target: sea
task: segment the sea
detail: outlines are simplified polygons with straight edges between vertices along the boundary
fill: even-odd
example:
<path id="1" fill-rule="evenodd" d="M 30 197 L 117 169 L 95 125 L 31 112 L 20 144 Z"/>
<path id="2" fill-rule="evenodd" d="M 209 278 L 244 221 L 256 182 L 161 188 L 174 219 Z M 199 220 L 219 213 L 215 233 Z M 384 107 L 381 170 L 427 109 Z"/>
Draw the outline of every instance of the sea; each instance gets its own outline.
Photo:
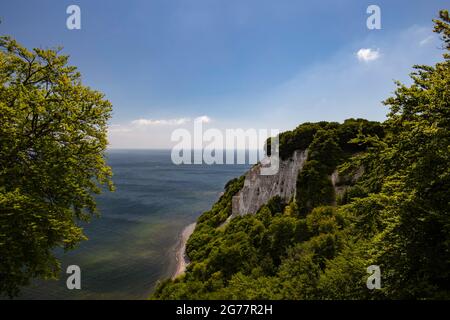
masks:
<path id="1" fill-rule="evenodd" d="M 90 223 L 82 225 L 88 239 L 69 252 L 55 251 L 56 256 L 61 260 L 61 272 L 59 280 L 36 280 L 29 286 L 23 289 L 19 299 L 148 299 L 158 282 L 171 276 L 176 268 L 175 253 L 181 232 L 186 226 L 195 221 L 201 213 L 209 209 L 220 196 L 227 181 L 243 174 L 251 166 L 247 164 L 199 165 L 176 165 L 172 163 L 170 150 L 110 150 L 107 154 L 107 162 L 112 167 L 115 192 L 106 191 L 96 197 L 101 216 L 92 218 Z M 65 273 L 70 265 L 77 265 L 81 271 L 81 289 L 67 289 L 66 280 L 72 274 Z"/>

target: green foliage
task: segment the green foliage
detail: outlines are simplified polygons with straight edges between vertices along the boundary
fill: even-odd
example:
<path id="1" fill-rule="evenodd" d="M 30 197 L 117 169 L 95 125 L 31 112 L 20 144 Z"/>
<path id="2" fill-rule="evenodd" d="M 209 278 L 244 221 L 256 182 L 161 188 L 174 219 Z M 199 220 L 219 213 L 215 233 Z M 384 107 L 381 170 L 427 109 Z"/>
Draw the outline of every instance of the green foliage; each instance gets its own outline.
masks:
<path id="1" fill-rule="evenodd" d="M 318 161 L 314 160 L 307 162 L 303 168 L 299 173 L 296 186 L 297 190 L 296 195 L 296 199 L 299 209 L 300 214 L 305 215 L 314 208 L 321 205 L 327 205 L 332 203 L 334 198 L 334 190 L 329 176 L 321 170 L 324 167 Z"/>
<path id="2" fill-rule="evenodd" d="M 280 135 L 280 154 L 285 160 L 296 150 L 308 150 L 309 156 L 297 179 L 297 192 L 295 200 L 283 205 L 279 197 L 272 199 L 255 214 L 234 218 L 218 230 L 215 215 L 220 215 L 219 208 L 201 217 L 202 224 L 209 224 L 209 229 L 202 228 L 200 233 L 207 242 L 196 245 L 204 248 L 201 255 L 189 256 L 194 259 L 184 277 L 162 283 L 154 294 L 154 298 L 169 299 L 187 298 L 192 299 L 450 299 L 450 54 L 450 19 L 447 11 L 441 11 L 439 20 L 435 20 L 435 32 L 441 34 L 445 50 L 444 61 L 432 66 L 416 66 L 411 76 L 413 83 L 409 86 L 398 83 L 394 95 L 384 102 L 390 109 L 387 120 L 382 124 L 359 119 L 349 119 L 342 124 L 321 122 L 304 124 Z M 379 291 L 366 288 L 367 267 L 374 264 L 381 267 L 382 287 Z M 345 177 L 340 185 L 348 187 L 343 196 L 336 201 L 330 175 L 336 170 Z M 220 201 L 220 208 L 229 208 L 232 199 L 227 195 L 228 204 Z M 242 186 L 233 182 L 236 191 Z"/>
<path id="3" fill-rule="evenodd" d="M 295 150 L 304 150 L 309 146 L 313 139 L 316 132 L 326 124 L 324 123 L 320 123 L 316 124 L 310 123 L 304 123 L 292 131 L 287 131 L 280 134 L 279 138 L 280 148 L 279 152 L 282 159 L 286 159 L 292 155 Z"/>
<path id="4" fill-rule="evenodd" d="M 239 178 L 231 180 L 226 184 L 224 193 L 220 198 L 217 203 L 213 205 L 212 209 L 202 214 L 198 219 L 196 227 L 193 233 L 187 242 L 186 251 L 189 257 L 194 260 L 204 259 L 210 252 L 213 247 L 215 242 L 213 241 L 219 232 L 218 227 L 225 222 L 232 212 L 232 198 L 243 186 L 245 176 Z"/>
<path id="5" fill-rule="evenodd" d="M 85 237 L 76 220 L 87 220 L 97 212 L 93 194 L 100 192 L 102 184 L 112 188 L 110 168 L 105 164 L 104 153 L 107 143 L 107 122 L 110 117 L 111 105 L 102 94 L 82 85 L 80 76 L 75 67 L 67 66 L 68 56 L 59 55 L 58 51 L 37 49 L 29 51 L 8 37 L 0 37 L 0 272 L 0 294 L 17 295 L 20 287 L 28 284 L 31 278 L 55 278 L 59 271 L 59 263 L 53 255 L 53 248 L 73 249 Z"/>
<path id="6" fill-rule="evenodd" d="M 383 138 L 384 136 L 384 130 L 382 125 L 378 122 L 365 120 L 366 119 L 346 119 L 344 123 L 337 128 L 337 135 L 338 139 L 337 143 L 344 152 L 347 153 L 353 154 L 353 153 L 365 151 L 367 145 L 354 140 L 357 136 L 367 136 Z"/>

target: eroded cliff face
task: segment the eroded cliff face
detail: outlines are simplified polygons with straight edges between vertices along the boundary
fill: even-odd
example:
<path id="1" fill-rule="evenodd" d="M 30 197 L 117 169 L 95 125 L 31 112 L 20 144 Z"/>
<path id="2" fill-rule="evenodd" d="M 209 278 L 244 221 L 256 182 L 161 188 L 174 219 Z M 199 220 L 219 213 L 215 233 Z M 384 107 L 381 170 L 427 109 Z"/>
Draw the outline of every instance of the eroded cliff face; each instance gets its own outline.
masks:
<path id="1" fill-rule="evenodd" d="M 335 192 L 335 198 L 343 196 L 347 190 L 359 180 L 364 173 L 364 169 L 363 167 L 359 167 L 353 172 L 346 176 L 343 176 L 339 175 L 339 173 L 337 169 L 333 172 L 330 178 Z M 336 200 L 335 203 L 333 204 L 336 204 Z"/>
<path id="2" fill-rule="evenodd" d="M 287 202 L 295 195 L 298 172 L 303 168 L 307 158 L 307 150 L 296 150 L 291 157 L 285 160 L 280 160 L 279 169 L 278 173 L 274 175 L 260 175 L 261 164 L 258 164 L 251 168 L 246 174 L 243 188 L 232 198 L 232 215 L 230 218 L 235 216 L 256 213 L 259 208 L 266 203 L 273 197 L 278 195 Z"/>

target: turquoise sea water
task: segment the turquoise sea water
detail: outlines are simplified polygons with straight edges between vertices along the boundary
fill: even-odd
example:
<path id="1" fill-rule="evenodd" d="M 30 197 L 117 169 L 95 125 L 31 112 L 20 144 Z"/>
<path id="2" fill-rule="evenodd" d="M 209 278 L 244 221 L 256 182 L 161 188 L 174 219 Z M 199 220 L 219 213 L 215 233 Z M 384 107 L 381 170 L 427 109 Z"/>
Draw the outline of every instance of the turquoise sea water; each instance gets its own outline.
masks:
<path id="1" fill-rule="evenodd" d="M 106 192 L 98 197 L 98 205 L 101 212 L 101 218 L 93 218 L 90 224 L 85 225 L 85 233 L 90 240 L 84 242 L 76 249 L 67 253 L 57 253 L 62 262 L 61 280 L 36 281 L 29 287 L 23 290 L 22 299 L 146 299 L 158 280 L 169 277 L 175 268 L 174 252 L 180 233 L 186 225 L 195 221 L 202 212 L 209 209 L 219 197 L 227 181 L 244 173 L 250 167 L 246 165 L 172 165 L 169 150 L 113 150 L 108 153 L 108 163 L 113 169 L 116 191 L 112 193 Z M 81 269 L 81 290 L 67 290 L 65 269 L 69 265 L 78 265 Z"/>

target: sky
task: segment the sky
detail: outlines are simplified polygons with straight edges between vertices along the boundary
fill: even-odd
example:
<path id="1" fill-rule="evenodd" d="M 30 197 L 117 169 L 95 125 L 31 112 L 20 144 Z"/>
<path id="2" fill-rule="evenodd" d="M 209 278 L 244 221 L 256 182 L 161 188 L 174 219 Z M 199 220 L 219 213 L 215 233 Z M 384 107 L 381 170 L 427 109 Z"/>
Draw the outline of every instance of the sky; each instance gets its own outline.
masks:
<path id="1" fill-rule="evenodd" d="M 394 79 L 406 82 L 414 64 L 433 64 L 441 60 L 442 52 L 438 37 L 432 33 L 432 19 L 437 16 L 439 9 L 448 8 L 448 2 L 439 0 L 318 0 L 314 1 L 274 0 L 142 0 L 117 1 L 97 0 L 76 1 L 54 0 L 5 0 L 0 3 L 0 34 L 11 36 L 28 48 L 51 48 L 63 46 L 63 53 L 70 56 L 70 64 L 78 67 L 84 84 L 102 92 L 113 105 L 113 114 L 109 128 L 110 148 L 169 148 L 175 144 L 169 139 L 176 128 L 192 129 L 194 120 L 200 118 L 206 128 L 230 129 L 243 128 L 289 130 L 306 121 L 342 121 L 350 117 L 382 121 L 389 110 L 380 103 L 395 90 Z M 69 30 L 66 25 L 68 5 L 78 5 L 81 11 L 81 30 Z M 366 25 L 368 5 L 377 5 L 381 10 L 381 30 L 369 30 Z"/>

